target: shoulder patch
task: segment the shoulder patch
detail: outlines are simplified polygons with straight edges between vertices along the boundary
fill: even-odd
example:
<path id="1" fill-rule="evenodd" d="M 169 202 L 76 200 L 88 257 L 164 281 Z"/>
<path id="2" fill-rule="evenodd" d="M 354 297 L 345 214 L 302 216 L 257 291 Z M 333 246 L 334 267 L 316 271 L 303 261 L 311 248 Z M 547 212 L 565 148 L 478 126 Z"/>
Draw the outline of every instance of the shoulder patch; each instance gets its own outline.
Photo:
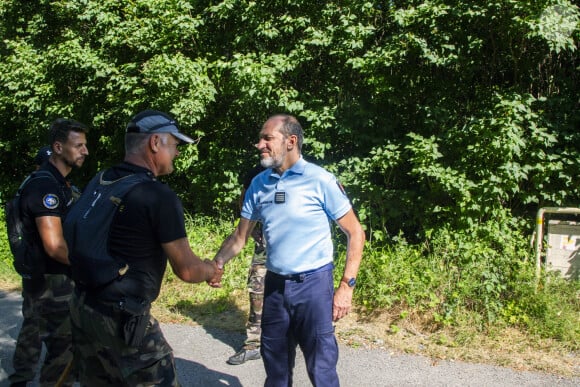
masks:
<path id="1" fill-rule="evenodd" d="M 43 205 L 48 209 L 56 209 L 59 205 L 59 199 L 57 195 L 56 194 L 48 193 L 43 198 Z"/>

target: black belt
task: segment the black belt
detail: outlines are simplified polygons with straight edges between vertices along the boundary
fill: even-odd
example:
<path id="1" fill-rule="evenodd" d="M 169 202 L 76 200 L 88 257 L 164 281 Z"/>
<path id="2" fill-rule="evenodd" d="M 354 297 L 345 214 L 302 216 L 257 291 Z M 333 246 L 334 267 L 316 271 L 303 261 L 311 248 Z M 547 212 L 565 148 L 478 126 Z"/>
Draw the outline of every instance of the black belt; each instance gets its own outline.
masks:
<path id="1" fill-rule="evenodd" d="M 109 317 L 117 317 L 122 314 L 142 314 L 137 312 L 133 309 L 136 307 L 135 302 L 131 303 L 131 307 L 128 307 L 128 303 L 126 299 L 122 299 L 117 301 L 104 300 L 97 295 L 90 292 L 75 289 L 76 294 L 82 304 L 86 305 L 98 312 Z M 144 310 L 149 308 L 144 302 L 140 308 Z"/>
<path id="2" fill-rule="evenodd" d="M 313 274 L 320 272 L 331 270 L 334 268 L 333 263 L 329 263 L 314 270 L 306 271 L 301 273 L 297 273 L 284 275 L 280 274 L 270 271 L 267 272 L 277 279 L 299 281 L 298 282 L 304 281 L 305 278 Z"/>
<path id="3" fill-rule="evenodd" d="M 109 301 L 105 301 L 100 299 L 94 294 L 88 292 L 75 289 L 75 293 L 78 298 L 81 305 L 85 305 L 98 312 L 109 317 L 115 317 L 120 316 L 121 310 L 118 306 L 118 302 Z"/>

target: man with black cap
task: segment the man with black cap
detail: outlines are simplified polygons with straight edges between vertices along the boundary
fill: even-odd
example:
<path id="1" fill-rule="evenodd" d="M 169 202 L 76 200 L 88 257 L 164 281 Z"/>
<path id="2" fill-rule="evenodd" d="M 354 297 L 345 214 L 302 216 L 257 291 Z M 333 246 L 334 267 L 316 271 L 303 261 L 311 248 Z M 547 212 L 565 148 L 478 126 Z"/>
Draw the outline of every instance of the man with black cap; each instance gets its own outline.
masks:
<path id="1" fill-rule="evenodd" d="M 50 146 L 42 146 L 38 151 L 34 159 L 34 162 L 36 166 L 36 170 L 37 170 L 41 167 L 44 162 L 48 161 L 52 153 L 52 150 Z"/>
<path id="2" fill-rule="evenodd" d="M 66 178 L 73 168 L 81 167 L 88 154 L 86 139 L 87 127 L 74 120 L 59 118 L 52 123 L 49 132 L 50 149 L 41 149 L 44 158 L 48 155 L 48 160 L 40 163 L 39 170 L 48 172 L 52 177 L 31 179 L 22 189 L 20 202 L 23 222 L 28 234 L 32 236 L 33 244 L 42 248 L 33 250 L 43 255 L 45 266 L 44 274 L 29 278 L 22 278 L 22 292 L 23 300 L 22 313 L 24 318 L 17 340 L 13 361 L 14 371 L 9 378 L 12 386 L 24 386 L 34 378 L 43 343 L 46 348 L 46 355 L 40 373 L 40 385 L 54 385 L 72 359 L 70 318 L 68 305 L 73 288 L 70 272 L 67 247 L 62 231 L 62 221 L 74 201 L 70 183 Z"/>
<path id="3" fill-rule="evenodd" d="M 71 303 L 71 313 L 75 359 L 79 359 L 79 382 L 89 386 L 112 385 L 151 385 L 174 386 L 178 385 L 172 349 L 166 341 L 155 318 L 150 315 L 150 304 L 158 297 L 168 259 L 174 273 L 183 281 L 194 283 L 214 281 L 222 272 L 213 261 L 200 259 L 191 249 L 186 233 L 183 207 L 177 195 L 166 185 L 157 180 L 158 176 L 167 175 L 173 172 L 173 160 L 179 153 L 178 145 L 185 143 L 190 144 L 193 140 L 179 131 L 176 121 L 165 113 L 154 110 L 146 110 L 133 117 L 127 125 L 125 139 L 125 157 L 123 162 L 105 171 L 99 179 L 104 182 L 113 182 L 133 174 L 142 174 L 149 177 L 134 185 L 121 199 L 121 203 L 110 226 L 108 244 L 110 255 L 127 262 L 128 270 L 115 280 L 94 290 L 78 284 Z M 73 275 L 76 256 L 72 252 Z M 86 188 L 84 195 L 92 195 Z M 76 231 L 91 233 L 89 229 Z"/>

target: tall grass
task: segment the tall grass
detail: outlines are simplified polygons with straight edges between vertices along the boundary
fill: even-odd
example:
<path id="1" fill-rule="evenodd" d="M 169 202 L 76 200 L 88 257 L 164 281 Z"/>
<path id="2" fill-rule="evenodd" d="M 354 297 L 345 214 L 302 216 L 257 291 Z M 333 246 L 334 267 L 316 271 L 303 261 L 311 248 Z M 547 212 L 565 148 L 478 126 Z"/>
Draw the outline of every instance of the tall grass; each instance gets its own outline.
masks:
<path id="1" fill-rule="evenodd" d="M 409 245 L 402 239 L 392 246 L 375 248 L 371 246 L 366 249 L 357 284 L 355 299 L 367 314 L 379 309 L 395 309 L 401 317 L 422 315 L 423 329 L 432 330 L 449 327 L 458 330 L 468 327 L 483 333 L 502 328 L 516 328 L 543 338 L 555 339 L 571 350 L 580 350 L 580 281 L 564 280 L 553 272 L 543 273 L 541 278 L 536 277 L 533 255 L 526 237 L 513 231 L 502 230 L 498 225 L 486 224 L 469 233 L 453 233 L 442 228 L 432 238 L 421 245 Z M 344 254 L 342 250 L 338 255 L 338 268 L 343 268 Z M 340 270 L 336 274 L 339 279 Z"/>
<path id="2" fill-rule="evenodd" d="M 370 316 L 378 311 L 396 310 L 400 320 L 412 316 L 421 316 L 423 330 L 433 332 L 444 328 L 476 330 L 483 333 L 505 328 L 514 328 L 537 336 L 556 340 L 565 347 L 575 351 L 580 350 L 580 282 L 565 280 L 552 273 L 543 273 L 539 280 L 535 275 L 535 262 L 526 236 L 491 223 L 482 225 L 469 233 L 458 233 L 443 229 L 433 234 L 430 239 L 419 245 L 407 244 L 403 238 L 388 246 L 378 246 L 367 244 L 355 291 L 355 304 L 362 316 Z M 199 321 L 219 327 L 237 326 L 241 331 L 246 317 L 242 306 L 247 304 L 246 280 L 254 245 L 250 242 L 240 255 L 227 264 L 222 289 L 214 289 L 204 284 L 188 284 L 179 280 L 168 267 L 159 299 L 155 303 L 156 312 L 167 321 L 183 322 L 187 320 Z M 213 258 L 222 241 L 236 226 L 230 221 L 217 221 L 213 219 L 187 217 L 188 238 L 194 252 L 204 258 Z M 4 226 L 0 230 L 0 271 L 3 289 L 17 289 L 19 280 L 12 267 Z M 336 232 L 335 282 L 340 280 L 344 263 L 344 243 L 341 233 Z M 236 323 L 231 325 L 228 319 L 234 319 Z"/>

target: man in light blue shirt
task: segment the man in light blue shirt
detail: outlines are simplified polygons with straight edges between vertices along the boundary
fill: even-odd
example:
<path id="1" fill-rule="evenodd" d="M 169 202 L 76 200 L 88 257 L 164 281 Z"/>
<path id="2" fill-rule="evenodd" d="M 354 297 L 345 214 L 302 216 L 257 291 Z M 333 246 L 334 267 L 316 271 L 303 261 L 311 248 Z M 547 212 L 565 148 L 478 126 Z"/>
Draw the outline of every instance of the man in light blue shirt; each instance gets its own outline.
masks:
<path id="1" fill-rule="evenodd" d="M 303 135 L 302 127 L 294 117 L 287 115 L 277 115 L 268 119 L 263 125 L 257 147 L 260 153 L 261 165 L 267 169 L 255 177 L 245 195 L 238 227 L 224 242 L 214 259 L 220 267 L 241 251 L 257 222 L 262 223 L 264 236 L 268 247 L 262 325 L 261 351 L 267 376 L 265 386 L 291 386 L 297 344 L 304 354 L 310 381 L 317 386 L 339 386 L 336 369 L 338 350 L 332 322 L 346 316 L 351 309 L 353 292 L 361 260 L 365 237 L 361 226 L 344 191 L 333 175 L 321 168 L 304 160 L 301 154 Z M 347 237 L 347 257 L 342 279 L 338 288 L 334 289 L 332 271 L 334 254 L 331 236 L 330 221 L 336 222 Z M 219 281 L 209 285 L 221 286 Z"/>

